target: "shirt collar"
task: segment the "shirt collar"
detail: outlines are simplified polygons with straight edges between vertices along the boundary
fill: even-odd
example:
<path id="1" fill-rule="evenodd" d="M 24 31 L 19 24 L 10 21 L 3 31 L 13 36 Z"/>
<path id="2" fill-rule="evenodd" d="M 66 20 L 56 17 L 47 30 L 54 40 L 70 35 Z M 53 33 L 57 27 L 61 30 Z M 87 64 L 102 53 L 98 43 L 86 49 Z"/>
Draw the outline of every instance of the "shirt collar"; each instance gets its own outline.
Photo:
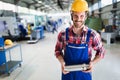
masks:
<path id="1" fill-rule="evenodd" d="M 87 32 L 88 28 L 87 26 L 84 26 L 83 29 L 84 32 Z"/>

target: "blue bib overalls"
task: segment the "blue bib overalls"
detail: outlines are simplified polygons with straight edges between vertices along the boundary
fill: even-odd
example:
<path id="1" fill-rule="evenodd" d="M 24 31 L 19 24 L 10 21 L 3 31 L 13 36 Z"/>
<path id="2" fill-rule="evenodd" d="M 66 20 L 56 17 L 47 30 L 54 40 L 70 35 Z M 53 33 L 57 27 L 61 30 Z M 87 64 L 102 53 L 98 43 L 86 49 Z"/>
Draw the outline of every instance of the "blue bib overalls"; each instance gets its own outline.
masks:
<path id="1" fill-rule="evenodd" d="M 88 56 L 88 44 L 91 31 L 92 30 L 88 29 L 87 38 L 86 39 L 86 43 L 82 44 L 80 44 L 68 43 L 69 36 L 68 38 L 69 32 L 67 27 L 66 32 L 66 39 L 67 45 L 66 43 L 66 48 L 64 56 L 64 58 L 66 65 L 74 65 L 81 64 L 86 63 L 84 64 L 89 64 L 90 60 Z M 62 80 L 92 80 L 91 75 L 91 73 L 87 73 L 80 71 L 73 71 L 67 74 L 62 74 Z"/>

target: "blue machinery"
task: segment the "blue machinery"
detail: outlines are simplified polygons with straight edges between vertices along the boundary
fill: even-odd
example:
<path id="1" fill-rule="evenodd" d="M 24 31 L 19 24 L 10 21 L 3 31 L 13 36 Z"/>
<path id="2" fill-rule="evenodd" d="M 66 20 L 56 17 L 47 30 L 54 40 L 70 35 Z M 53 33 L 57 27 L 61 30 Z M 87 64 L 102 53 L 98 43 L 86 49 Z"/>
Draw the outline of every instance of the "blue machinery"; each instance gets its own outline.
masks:
<path id="1" fill-rule="evenodd" d="M 35 43 L 39 41 L 37 40 L 44 38 L 44 27 L 42 26 L 38 26 L 40 27 L 37 27 L 32 31 L 31 36 L 29 41 L 26 42 L 30 43 Z"/>
<path id="2" fill-rule="evenodd" d="M 1 43 L 0 48 L 0 73 L 8 73 L 6 74 L 10 75 L 10 71 L 11 72 L 16 68 L 19 66 L 21 66 L 22 58 L 22 54 L 21 45 L 19 44 L 15 44 L 7 46 L 4 46 L 4 42 L 1 41 L 4 41 L 3 38 L 0 38 L 0 45 Z M 16 60 L 12 59 L 12 55 L 11 50 L 17 47 L 18 47 L 19 47 L 20 51 L 20 59 Z M 9 59 L 8 61 L 6 56 L 9 52 Z M 7 52 L 8 52 L 8 53 L 7 54 Z"/>

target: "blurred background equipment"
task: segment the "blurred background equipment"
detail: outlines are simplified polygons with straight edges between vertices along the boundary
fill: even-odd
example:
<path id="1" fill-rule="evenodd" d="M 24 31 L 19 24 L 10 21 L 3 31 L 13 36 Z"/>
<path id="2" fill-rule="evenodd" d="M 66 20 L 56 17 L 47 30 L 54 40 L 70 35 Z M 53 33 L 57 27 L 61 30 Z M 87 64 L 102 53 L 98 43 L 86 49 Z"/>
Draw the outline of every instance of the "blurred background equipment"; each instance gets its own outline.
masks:
<path id="1" fill-rule="evenodd" d="M 102 24 L 102 19 L 101 18 L 93 17 L 89 17 L 86 22 L 86 25 L 88 25 L 88 27 L 93 29 L 97 31 L 102 29 L 103 25 Z"/>

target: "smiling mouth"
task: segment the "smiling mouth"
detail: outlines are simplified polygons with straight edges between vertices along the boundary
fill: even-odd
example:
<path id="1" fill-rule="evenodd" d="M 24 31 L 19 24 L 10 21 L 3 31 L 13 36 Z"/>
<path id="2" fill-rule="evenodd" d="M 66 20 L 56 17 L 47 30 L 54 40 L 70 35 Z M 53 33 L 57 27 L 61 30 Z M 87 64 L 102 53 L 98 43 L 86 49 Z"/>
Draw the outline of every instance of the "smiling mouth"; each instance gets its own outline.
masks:
<path id="1" fill-rule="evenodd" d="M 81 22 L 82 24 L 82 21 L 74 21 L 77 22 Z"/>

